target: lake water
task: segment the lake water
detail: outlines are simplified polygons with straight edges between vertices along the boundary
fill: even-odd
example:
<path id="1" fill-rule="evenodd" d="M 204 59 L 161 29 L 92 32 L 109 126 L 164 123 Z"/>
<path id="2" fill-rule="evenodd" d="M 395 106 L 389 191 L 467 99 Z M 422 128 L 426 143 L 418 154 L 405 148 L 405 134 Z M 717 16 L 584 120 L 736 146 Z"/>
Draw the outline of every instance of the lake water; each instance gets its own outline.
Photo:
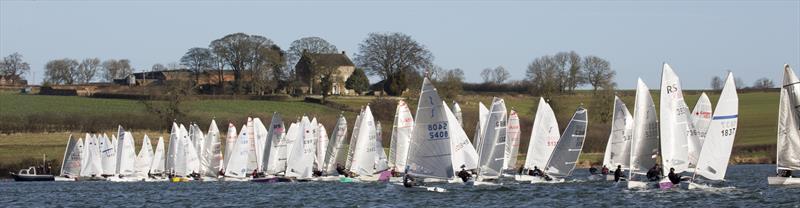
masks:
<path id="1" fill-rule="evenodd" d="M 410 191 L 402 187 L 388 184 L 370 183 L 311 182 L 301 183 L 263 184 L 244 182 L 166 183 L 60 182 L 36 182 L 26 183 L 6 181 L 0 182 L 0 207 L 49 207 L 56 206 L 77 207 L 100 206 L 149 207 L 156 206 L 162 207 L 273 206 L 346 207 L 359 206 L 367 207 L 422 206 L 472 206 L 525 207 L 536 206 L 559 207 L 657 206 L 718 207 L 724 206 L 747 207 L 800 207 L 800 186 L 788 187 L 775 186 L 769 187 L 765 178 L 774 174 L 774 165 L 738 165 L 730 167 L 727 173 L 727 181 L 716 188 L 705 190 L 628 190 L 622 186 L 616 187 L 613 182 L 584 181 L 589 172 L 585 169 L 576 170 L 575 176 L 560 184 L 520 184 L 508 182 L 501 186 L 466 187 L 456 184 L 445 184 L 449 192 L 441 193 L 421 191 Z"/>

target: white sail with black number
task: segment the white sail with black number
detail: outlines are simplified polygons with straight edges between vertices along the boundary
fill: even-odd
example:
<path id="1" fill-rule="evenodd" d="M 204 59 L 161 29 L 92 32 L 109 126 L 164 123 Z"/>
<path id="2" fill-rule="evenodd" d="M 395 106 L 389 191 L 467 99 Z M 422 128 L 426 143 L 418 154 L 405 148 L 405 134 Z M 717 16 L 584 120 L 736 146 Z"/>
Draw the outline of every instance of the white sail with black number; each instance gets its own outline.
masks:
<path id="1" fill-rule="evenodd" d="M 492 103 L 488 119 L 486 123 L 483 127 L 484 133 L 480 141 L 477 145 L 477 150 L 479 157 L 478 175 L 483 179 L 498 178 L 502 173 L 505 150 L 507 113 L 504 100 L 500 98 L 494 97 Z"/>
<path id="2" fill-rule="evenodd" d="M 411 135 L 414 125 L 413 117 L 408 106 L 404 101 L 400 100 L 397 105 L 392 130 L 389 153 L 389 166 L 400 172 L 404 172 L 405 169 Z"/>
<path id="3" fill-rule="evenodd" d="M 648 170 L 656 164 L 656 159 L 659 153 L 658 123 L 657 119 L 655 106 L 648 87 L 641 79 L 638 79 L 635 100 L 635 105 L 633 118 L 634 122 L 633 133 L 631 143 L 630 170 L 631 180 L 633 175 L 645 175 Z"/>
<path id="4" fill-rule="evenodd" d="M 83 146 L 83 139 L 76 139 L 70 134 L 67 144 L 61 166 L 60 174 L 61 176 L 74 177 L 80 176 Z"/>
<path id="5" fill-rule="evenodd" d="M 102 175 L 114 175 L 116 171 L 116 147 L 111 141 L 108 136 L 104 134 L 100 140 L 100 145 L 99 145 L 101 156 L 101 161 L 103 169 Z"/>
<path id="6" fill-rule="evenodd" d="M 722 91 L 714 111 L 714 115 L 700 153 L 695 173 L 711 180 L 723 180 L 725 176 L 734 141 L 738 123 L 738 97 L 734 80 L 733 74 L 729 72 Z"/>
<path id="7" fill-rule="evenodd" d="M 349 170 L 352 172 L 362 176 L 369 176 L 384 170 L 388 168 L 385 153 L 378 140 L 377 127 L 370 108 L 368 105 L 363 112 L 358 131 L 353 133 L 358 135 L 351 165 Z"/>
<path id="8" fill-rule="evenodd" d="M 688 142 L 689 146 L 688 150 L 689 168 L 695 168 L 700 151 L 702 147 L 703 141 L 707 133 L 708 128 L 712 120 L 713 113 L 711 103 L 706 93 L 702 93 L 695 106 L 692 112 L 691 118 L 692 120 L 692 125 L 694 128 L 693 135 Z"/>
<path id="9" fill-rule="evenodd" d="M 615 104 L 613 110 L 613 116 L 611 130 L 605 151 L 603 165 L 609 169 L 613 169 L 619 166 L 623 169 L 628 169 L 630 162 L 631 147 L 630 143 L 632 139 L 633 127 L 634 126 L 633 119 L 625 103 L 617 96 L 615 96 Z"/>
<path id="10" fill-rule="evenodd" d="M 792 106 L 800 106 L 800 81 L 792 70 L 788 65 L 784 65 L 784 72 L 783 86 L 781 90 L 778 125 L 776 162 L 778 171 L 785 170 L 789 170 L 793 171 L 800 170 L 800 125 L 797 120 L 800 120 L 800 111 Z"/>
<path id="11" fill-rule="evenodd" d="M 269 175 L 273 175 L 285 171 L 287 154 L 286 153 L 286 145 L 284 140 L 285 130 L 282 118 L 278 112 L 274 112 L 272 118 L 269 128 L 266 145 L 263 154 L 264 158 L 262 159 L 264 162 L 262 171 Z"/>
<path id="12" fill-rule="evenodd" d="M 409 149 L 409 153 L 407 161 L 409 174 L 421 177 L 445 179 L 451 179 L 454 175 L 454 170 L 452 162 L 451 153 L 450 129 L 457 121 L 448 121 L 443 103 L 435 88 L 430 82 L 428 78 L 424 78 L 417 107 L 415 122 L 415 126 L 412 131 L 412 135 Z"/>
<path id="13" fill-rule="evenodd" d="M 547 102 L 542 98 L 540 96 L 530 138 L 524 166 L 525 169 L 544 168 L 561 136 L 557 121 L 554 112 Z"/>
<path id="14" fill-rule="evenodd" d="M 288 156 L 287 168 L 285 176 L 301 179 L 310 178 L 312 175 L 313 162 L 315 158 L 315 149 L 313 145 L 314 137 L 314 129 L 318 127 L 314 125 L 313 127 L 307 116 L 303 116 L 295 131 L 292 136 L 296 137 L 295 138 L 291 147 L 290 153 Z"/>
<path id="15" fill-rule="evenodd" d="M 685 103 L 679 78 L 668 64 L 663 63 L 660 95 L 660 136 L 661 156 L 663 169 L 668 170 L 674 168 L 675 173 L 680 173 L 687 170 L 689 161 L 688 157 L 689 141 L 693 140 L 694 135 L 692 133 L 694 127 L 692 125 L 688 107 Z"/>
<path id="16" fill-rule="evenodd" d="M 227 159 L 228 160 L 227 165 L 225 169 L 225 177 L 238 178 L 243 178 L 247 176 L 248 172 L 248 158 L 250 150 L 250 134 L 247 130 L 247 125 L 243 125 L 236 140 L 233 145 L 232 151 Z M 248 117 L 247 123 L 252 125 L 252 119 Z"/>
<path id="17" fill-rule="evenodd" d="M 587 110 L 581 107 L 579 107 L 568 124 L 548 161 L 545 171 L 548 175 L 564 178 L 570 175 L 575 168 L 578 159 L 582 150 L 586 134 L 588 123 L 588 119 Z"/>
<path id="18" fill-rule="evenodd" d="M 325 175 L 338 175 L 338 172 L 336 171 L 337 165 L 344 165 L 346 158 L 344 147 L 344 141 L 346 137 L 347 129 L 347 124 L 346 120 L 344 116 L 340 114 L 338 119 L 336 125 L 331 133 L 331 137 L 329 141 L 331 143 L 327 148 L 327 152 L 325 160 L 325 167 L 324 171 Z"/>

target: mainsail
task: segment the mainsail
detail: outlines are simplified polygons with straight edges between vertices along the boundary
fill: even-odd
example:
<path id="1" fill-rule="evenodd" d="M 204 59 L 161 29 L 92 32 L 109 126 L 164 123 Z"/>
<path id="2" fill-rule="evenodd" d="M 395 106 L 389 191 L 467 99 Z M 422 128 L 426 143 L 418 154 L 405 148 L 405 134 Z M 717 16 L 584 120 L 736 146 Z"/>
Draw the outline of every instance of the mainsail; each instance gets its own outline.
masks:
<path id="1" fill-rule="evenodd" d="M 473 144 L 478 145 L 480 144 L 481 140 L 484 135 L 485 131 L 484 126 L 485 126 L 487 121 L 488 121 L 488 117 L 490 113 L 488 108 L 481 102 L 479 102 L 479 114 L 477 126 L 476 126 L 474 135 L 473 140 Z"/>
<path id="2" fill-rule="evenodd" d="M 234 152 L 234 147 L 238 137 L 237 130 L 234 124 L 230 123 L 229 122 L 228 128 L 226 133 L 225 144 L 225 150 L 223 158 L 223 170 L 227 167 L 230 160 L 231 153 Z"/>
<path id="3" fill-rule="evenodd" d="M 694 168 L 697 163 L 698 156 L 702 147 L 703 141 L 707 133 L 708 128 L 712 120 L 712 106 L 710 101 L 706 93 L 702 93 L 693 110 L 691 118 L 692 120 L 692 126 L 694 127 L 693 136 L 688 138 L 690 139 L 688 142 L 689 146 L 688 151 L 689 167 Z"/>
<path id="4" fill-rule="evenodd" d="M 679 78 L 668 64 L 664 63 L 662 71 L 662 75 L 660 95 L 660 136 L 661 156 L 663 167 L 666 171 L 674 168 L 675 173 L 680 173 L 688 169 L 688 141 L 693 140 L 694 135 L 692 134 L 693 126 L 691 126 L 689 111 L 688 107 L 685 103 Z"/>
<path id="5" fill-rule="evenodd" d="M 325 161 L 325 159 L 327 156 L 327 149 L 329 144 L 329 140 L 328 136 L 327 131 L 324 126 L 320 123 L 319 123 L 317 128 L 318 132 L 318 136 L 316 148 L 316 152 L 317 156 L 316 157 L 315 166 L 316 170 L 323 170 L 325 169 L 324 165 Z"/>
<path id="6" fill-rule="evenodd" d="M 392 128 L 392 132 L 388 160 L 389 166 L 395 168 L 396 171 L 401 172 L 405 171 L 406 162 L 411 135 L 414 125 L 414 120 L 407 105 L 404 101 L 400 100 L 397 105 L 394 121 Z"/>
<path id="7" fill-rule="evenodd" d="M 506 131 L 507 113 L 504 100 L 500 98 L 494 97 L 490 110 L 490 114 L 486 123 L 483 127 L 484 134 L 477 146 L 477 150 L 479 157 L 479 169 L 478 173 L 481 178 L 495 178 L 500 176 L 502 172 L 506 139 Z"/>
<path id="8" fill-rule="evenodd" d="M 145 134 L 143 138 L 142 145 L 136 159 L 135 168 L 135 176 L 144 178 L 147 177 L 151 167 L 153 161 L 153 157 L 154 153 L 150 141 L 149 137 Z"/>
<path id="9" fill-rule="evenodd" d="M 314 129 L 318 127 L 311 124 L 307 116 L 303 116 L 295 131 L 292 136 L 295 136 L 294 143 L 291 147 L 292 148 L 288 157 L 288 164 L 286 172 L 286 176 L 300 178 L 310 178 L 312 175 L 313 162 L 315 158 L 315 149 L 313 145 L 314 137 Z"/>
<path id="10" fill-rule="evenodd" d="M 365 109 L 361 119 L 360 125 L 357 132 L 353 132 L 358 135 L 354 153 L 350 169 L 350 171 L 362 176 L 371 175 L 388 168 L 385 159 L 385 154 L 380 146 L 377 135 L 377 128 L 370 108 L 368 105 Z M 383 157 L 384 161 L 381 161 L 381 157 Z"/>
<path id="11" fill-rule="evenodd" d="M 658 154 L 658 125 L 655 106 L 652 98 L 650 94 L 649 89 L 641 79 L 638 79 L 635 100 L 634 117 L 633 115 L 634 123 L 631 145 L 630 168 L 629 176 L 638 175 L 645 175 L 648 170 L 656 164 L 656 158 Z"/>
<path id="12" fill-rule="evenodd" d="M 83 146 L 83 139 L 74 139 L 72 135 L 70 135 L 65 151 L 64 158 L 61 165 L 60 175 L 63 176 L 76 177 L 80 175 Z"/>
<path id="13" fill-rule="evenodd" d="M 260 118 L 253 118 L 253 124 L 255 143 L 255 152 L 256 164 L 257 164 L 256 168 L 260 173 L 264 168 L 264 150 L 266 149 L 266 145 L 268 138 L 268 132 L 267 128 Z"/>
<path id="14" fill-rule="evenodd" d="M 243 178 L 247 176 L 248 172 L 248 167 L 247 169 L 249 151 L 251 146 L 249 137 L 246 125 L 243 125 L 239 133 L 238 138 L 234 143 L 228 158 L 226 160 L 225 176 L 235 178 Z M 248 123 L 252 123 L 252 119 L 248 118 Z"/>
<path id="15" fill-rule="evenodd" d="M 118 164 L 118 170 L 117 174 L 125 176 L 127 175 L 131 175 L 135 173 L 135 163 L 136 157 L 134 143 L 132 135 L 130 132 L 125 132 L 118 142 L 122 145 L 121 146 L 120 151 L 118 155 L 117 166 Z"/>
<path id="16" fill-rule="evenodd" d="M 729 72 L 724 86 L 714 111 L 714 115 L 700 153 L 695 173 L 711 180 L 720 180 L 724 179 L 728 164 L 737 128 L 738 118 L 738 97 L 734 80 L 733 74 Z"/>
<path id="17" fill-rule="evenodd" d="M 518 113 L 514 110 L 511 110 L 509 114 L 506 133 L 507 137 L 507 141 L 505 147 L 504 162 L 503 169 L 514 169 L 516 166 L 519 149 L 520 140 L 521 132 Z"/>
<path id="18" fill-rule="evenodd" d="M 630 161 L 630 153 L 631 151 L 630 146 L 633 130 L 633 118 L 624 102 L 617 96 L 615 96 L 615 103 L 611 131 L 607 144 L 604 156 L 603 165 L 609 169 L 613 169 L 618 166 L 624 169 L 628 169 Z"/>
<path id="19" fill-rule="evenodd" d="M 85 163 L 82 163 L 82 168 L 80 174 L 82 176 L 100 176 L 103 170 L 102 164 L 101 157 L 98 145 L 98 140 L 96 136 L 93 136 L 87 133 L 84 142 L 84 159 Z"/>
<path id="20" fill-rule="evenodd" d="M 108 136 L 104 134 L 100 142 L 101 161 L 103 169 L 103 175 L 114 175 L 116 171 L 116 146 L 110 141 Z"/>
<path id="21" fill-rule="evenodd" d="M 268 133 L 267 140 L 263 155 L 264 155 L 263 162 L 264 160 L 263 168 L 264 168 L 263 172 L 267 174 L 272 175 L 285 171 L 286 163 L 286 145 L 284 139 L 285 130 L 282 118 L 279 113 L 275 112 L 274 111 Z"/>
<path id="22" fill-rule="evenodd" d="M 354 123 L 353 129 L 353 133 L 351 133 L 351 135 L 348 147 L 347 157 L 345 167 L 345 169 L 350 169 L 352 165 L 353 157 L 355 152 L 356 146 L 358 139 L 357 140 L 359 130 L 359 126 L 361 125 L 362 120 L 362 116 L 364 113 L 364 109 L 363 106 L 359 114 L 356 118 L 355 125 Z"/>
<path id="23" fill-rule="evenodd" d="M 202 175 L 210 177 L 217 177 L 221 168 L 221 162 L 222 158 L 220 137 L 220 133 L 215 120 L 212 119 L 210 126 L 205 138 L 200 158 L 201 172 Z"/>
<path id="24" fill-rule="evenodd" d="M 800 115 L 797 108 L 792 107 L 800 105 L 800 82 L 795 74 L 789 65 L 784 65 L 784 72 L 783 86 L 781 90 L 778 125 L 776 162 L 778 170 L 800 170 L 800 124 L 798 124 L 798 119 Z"/>
<path id="25" fill-rule="evenodd" d="M 327 150 L 325 161 L 325 166 L 324 172 L 327 175 L 337 175 L 336 168 L 344 164 L 346 158 L 344 155 L 344 139 L 346 138 L 347 128 L 347 123 L 345 117 L 342 115 L 340 115 L 337 121 L 336 125 L 331 133 L 331 137 L 329 141 L 332 145 L 328 145 Z"/>
<path id="26" fill-rule="evenodd" d="M 165 164 L 164 151 L 165 153 L 164 141 L 163 137 L 159 137 L 153 156 L 150 169 L 151 174 L 160 174 L 164 173 L 165 169 Z"/>
<path id="27" fill-rule="evenodd" d="M 466 170 L 478 169 L 478 154 L 472 143 L 470 141 L 466 133 L 463 129 L 461 125 L 457 123 L 457 119 L 444 102 L 443 105 L 447 117 L 447 121 L 451 124 L 448 130 L 451 143 L 451 149 L 452 163 L 456 172 L 461 170 L 460 167 L 464 166 L 465 171 Z"/>
<path id="28" fill-rule="evenodd" d="M 456 119 L 457 119 L 460 126 L 463 126 L 463 119 L 462 110 L 460 106 L 457 102 L 453 101 L 453 113 Z"/>
<path id="29" fill-rule="evenodd" d="M 540 98 L 533 124 L 524 166 L 525 169 L 544 168 L 561 136 L 556 118 L 554 112 L 547 102 L 545 102 L 544 98 Z"/>
<path id="30" fill-rule="evenodd" d="M 450 129 L 457 121 L 449 121 L 444 111 L 443 103 L 435 89 L 426 76 L 423 81 L 415 119 L 415 126 L 412 131 L 412 134 L 407 162 L 409 167 L 408 172 L 413 175 L 423 177 L 449 179 L 453 177 L 454 171 L 451 156 Z"/>
<path id="31" fill-rule="evenodd" d="M 581 107 L 579 107 L 568 124 L 563 134 L 556 145 L 555 149 L 549 159 L 545 171 L 550 175 L 558 177 L 565 177 L 570 175 L 575 168 L 578 159 L 582 150 L 586 134 L 588 123 L 588 119 L 587 110 Z"/>

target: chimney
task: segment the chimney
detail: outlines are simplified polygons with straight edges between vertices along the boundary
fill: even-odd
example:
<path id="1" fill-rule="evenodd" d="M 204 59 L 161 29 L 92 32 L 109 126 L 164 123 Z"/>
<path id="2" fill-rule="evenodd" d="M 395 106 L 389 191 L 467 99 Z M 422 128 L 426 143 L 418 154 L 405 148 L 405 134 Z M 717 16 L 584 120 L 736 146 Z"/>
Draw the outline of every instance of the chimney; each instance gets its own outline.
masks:
<path id="1" fill-rule="evenodd" d="M 345 51 L 343 49 L 342 54 L 345 55 L 346 55 Z"/>

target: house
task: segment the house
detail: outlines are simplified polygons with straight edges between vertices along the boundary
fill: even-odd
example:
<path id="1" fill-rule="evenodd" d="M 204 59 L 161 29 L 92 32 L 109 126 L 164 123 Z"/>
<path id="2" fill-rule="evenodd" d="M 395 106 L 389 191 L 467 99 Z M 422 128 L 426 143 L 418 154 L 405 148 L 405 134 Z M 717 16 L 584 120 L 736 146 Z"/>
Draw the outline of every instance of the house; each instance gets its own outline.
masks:
<path id="1" fill-rule="evenodd" d="M 133 76 L 137 85 L 145 86 L 152 83 L 157 84 L 163 84 L 168 81 L 173 81 L 177 80 L 182 81 L 194 81 L 195 77 L 195 73 L 187 69 L 176 69 L 174 70 L 154 71 L 133 73 Z M 219 70 L 207 70 L 201 72 L 198 76 L 198 85 L 219 84 Z M 224 82 L 232 82 L 235 78 L 234 74 L 232 70 L 222 70 L 222 78 Z M 244 76 L 242 80 L 248 80 L 248 76 Z"/>
<path id="2" fill-rule="evenodd" d="M 22 79 L 20 76 L 16 75 L 0 75 L 0 86 L 23 86 L 27 85 L 27 80 Z"/>
<path id="3" fill-rule="evenodd" d="M 353 63 L 348 57 L 344 50 L 340 53 L 309 53 L 304 51 L 299 61 L 295 66 L 295 71 L 300 90 L 304 93 L 311 94 L 319 94 L 320 78 L 319 74 L 314 77 L 312 72 L 316 69 L 333 69 L 335 73 L 330 94 L 333 95 L 356 95 L 355 90 L 345 88 L 345 82 L 352 74 L 355 69 L 355 65 Z"/>

